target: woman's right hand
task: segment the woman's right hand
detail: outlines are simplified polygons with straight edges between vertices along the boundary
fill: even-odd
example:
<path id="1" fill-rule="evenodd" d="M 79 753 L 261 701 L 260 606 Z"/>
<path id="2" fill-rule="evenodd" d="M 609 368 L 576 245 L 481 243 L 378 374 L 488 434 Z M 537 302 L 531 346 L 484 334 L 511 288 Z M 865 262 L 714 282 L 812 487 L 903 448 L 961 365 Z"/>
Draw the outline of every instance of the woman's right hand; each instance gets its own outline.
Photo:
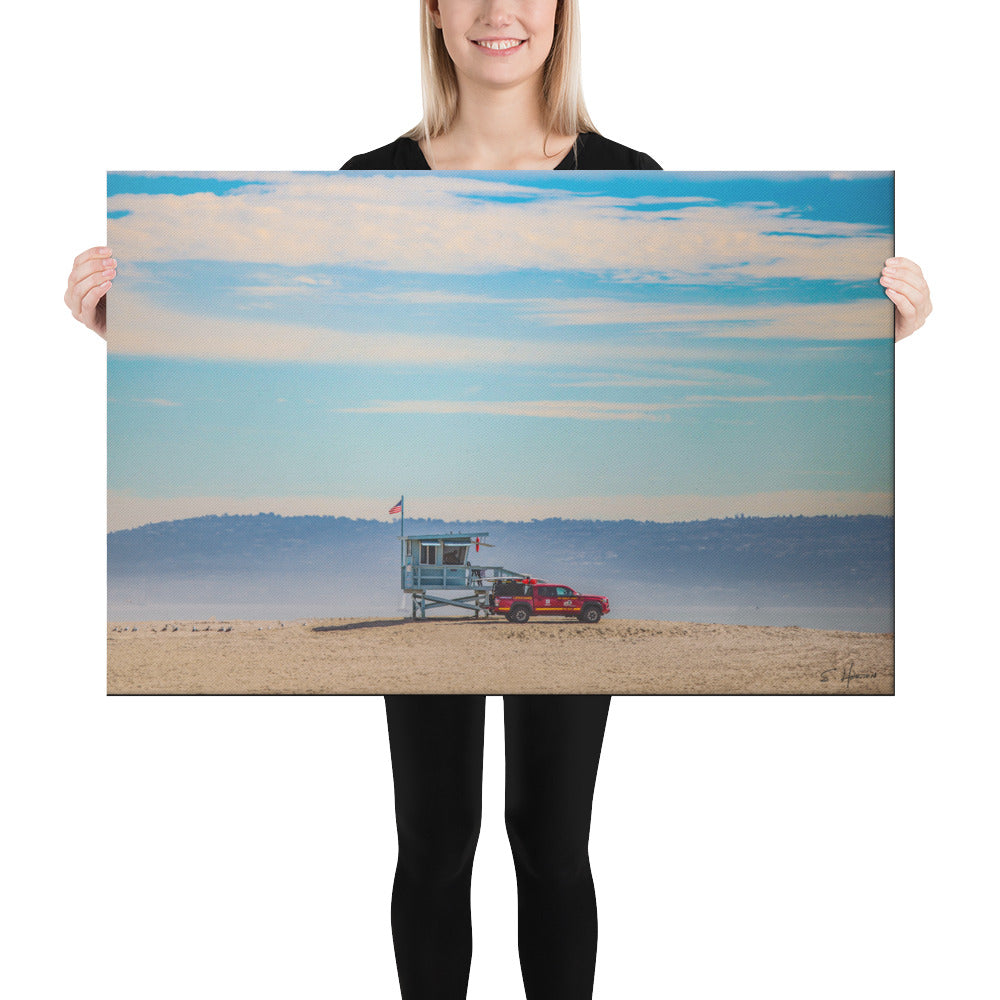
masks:
<path id="1" fill-rule="evenodd" d="M 75 318 L 106 339 L 106 294 L 116 273 L 116 263 L 108 247 L 93 247 L 77 256 L 70 274 L 64 300 Z"/>

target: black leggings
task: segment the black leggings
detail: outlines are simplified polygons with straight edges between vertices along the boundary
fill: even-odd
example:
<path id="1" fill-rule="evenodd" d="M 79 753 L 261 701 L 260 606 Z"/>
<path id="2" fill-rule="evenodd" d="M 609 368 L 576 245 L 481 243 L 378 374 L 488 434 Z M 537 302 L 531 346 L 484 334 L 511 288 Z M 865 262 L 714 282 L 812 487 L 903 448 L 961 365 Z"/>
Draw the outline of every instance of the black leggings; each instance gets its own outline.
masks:
<path id="1" fill-rule="evenodd" d="M 591 1000 L 597 944 L 597 910 L 588 852 L 592 800 L 610 695 L 507 695 L 503 697 L 506 752 L 506 824 L 514 858 L 518 892 L 518 936 L 520 961 L 527 1000 Z M 395 695 L 385 697 L 394 782 L 399 854 L 392 899 L 392 931 L 403 1000 L 462 1000 L 466 997 L 472 949 L 470 901 L 471 874 L 481 817 L 485 695 Z"/>

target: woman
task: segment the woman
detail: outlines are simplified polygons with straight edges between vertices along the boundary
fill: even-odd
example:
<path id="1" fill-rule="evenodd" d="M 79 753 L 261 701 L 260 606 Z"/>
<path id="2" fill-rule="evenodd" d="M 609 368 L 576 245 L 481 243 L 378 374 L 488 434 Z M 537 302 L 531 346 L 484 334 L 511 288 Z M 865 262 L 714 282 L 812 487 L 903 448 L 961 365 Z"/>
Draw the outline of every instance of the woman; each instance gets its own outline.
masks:
<path id="1" fill-rule="evenodd" d="M 580 91 L 578 10 L 576 0 L 420 0 L 424 119 L 418 126 L 385 147 L 350 158 L 343 169 L 660 169 L 649 156 L 599 136 L 588 117 Z M 508 696 L 504 698 L 506 753 L 506 822 L 515 862 L 519 904 L 519 951 L 527 1000 L 578 1000 L 592 996 L 597 936 L 596 904 L 588 854 L 591 805 L 610 698 L 606 696 Z M 470 883 L 480 821 L 485 701 L 484 696 L 387 696 L 386 704 L 395 791 L 399 854 L 392 901 L 393 938 L 403 999 L 466 997 L 471 957 Z M 104 296 L 116 272 L 108 248 L 94 248 L 76 259 L 65 298 L 75 317 L 104 335 Z M 929 294 L 918 267 L 905 259 L 893 258 L 881 280 L 896 307 L 896 339 L 902 339 L 922 324 L 930 310 Z"/>

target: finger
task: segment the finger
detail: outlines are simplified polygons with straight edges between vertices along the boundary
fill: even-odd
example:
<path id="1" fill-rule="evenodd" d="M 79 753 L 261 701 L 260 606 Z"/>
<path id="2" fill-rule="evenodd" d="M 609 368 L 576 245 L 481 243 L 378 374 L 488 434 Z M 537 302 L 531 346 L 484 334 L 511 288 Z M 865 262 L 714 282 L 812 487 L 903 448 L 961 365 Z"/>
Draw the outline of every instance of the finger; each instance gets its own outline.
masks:
<path id="1" fill-rule="evenodd" d="M 915 271 L 922 274 L 921 268 L 912 259 L 896 256 L 886 260 L 884 265 L 891 267 L 897 266 L 903 268 Z"/>
<path id="2" fill-rule="evenodd" d="M 116 267 L 112 265 L 101 269 L 96 269 L 82 275 L 71 275 L 68 290 L 70 297 L 78 301 L 94 283 L 113 279 L 116 275 Z"/>
<path id="3" fill-rule="evenodd" d="M 70 273 L 68 280 L 69 284 L 74 284 L 91 275 L 104 272 L 113 274 L 117 266 L 117 261 L 112 257 L 100 257 L 86 260 L 76 265 Z"/>
<path id="4" fill-rule="evenodd" d="M 917 317 L 911 303 L 901 294 L 891 289 L 886 289 L 886 295 L 894 302 L 894 341 L 898 342 L 914 333 L 922 323 Z"/>
<path id="5" fill-rule="evenodd" d="M 73 287 L 67 303 L 76 319 L 80 319 L 86 308 L 85 302 L 95 302 L 111 287 L 112 279 L 100 273 L 82 280 Z M 94 297 L 95 290 L 100 290 L 98 294 Z"/>
<path id="6" fill-rule="evenodd" d="M 78 318 L 88 326 L 94 329 L 97 305 L 111 287 L 111 281 L 104 281 L 89 290 L 81 300 L 81 312 Z"/>
<path id="7" fill-rule="evenodd" d="M 74 269 L 80 264 L 88 260 L 100 257 L 111 257 L 111 251 L 109 247 L 104 246 L 88 248 L 74 259 Z"/>
<path id="8" fill-rule="evenodd" d="M 893 289 L 886 288 L 885 291 L 886 295 L 892 300 L 900 314 L 907 318 L 915 318 L 917 314 L 916 306 L 902 293 Z"/>
<path id="9" fill-rule="evenodd" d="M 906 283 L 893 279 L 890 285 L 885 288 L 887 294 L 892 293 L 890 297 L 897 307 L 897 312 L 901 315 L 912 319 L 912 325 L 914 330 L 922 326 L 930 314 L 933 308 L 928 294 Z M 886 286 L 886 279 L 882 279 L 882 283 Z"/>
<path id="10" fill-rule="evenodd" d="M 884 267 L 882 273 L 893 277 L 900 277 L 908 281 L 914 286 L 922 289 L 929 294 L 929 288 L 921 268 L 912 261 L 905 258 L 889 258 Z"/>
<path id="11" fill-rule="evenodd" d="M 925 288 L 919 287 L 900 277 L 892 277 L 884 276 L 880 279 L 880 283 L 885 287 L 901 293 L 917 306 L 923 305 L 927 297 Z"/>

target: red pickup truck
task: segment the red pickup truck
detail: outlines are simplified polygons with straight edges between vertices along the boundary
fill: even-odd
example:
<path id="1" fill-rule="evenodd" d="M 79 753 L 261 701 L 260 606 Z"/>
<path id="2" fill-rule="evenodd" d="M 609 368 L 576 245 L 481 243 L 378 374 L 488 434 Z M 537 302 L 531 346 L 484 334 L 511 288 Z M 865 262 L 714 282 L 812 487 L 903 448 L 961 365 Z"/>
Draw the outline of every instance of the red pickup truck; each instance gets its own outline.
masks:
<path id="1" fill-rule="evenodd" d="M 611 611 L 607 596 L 582 595 L 571 588 L 532 580 L 505 580 L 495 582 L 489 597 L 489 610 L 491 614 L 504 615 L 510 622 L 525 623 L 531 616 L 576 618 L 582 622 L 595 623 Z"/>

